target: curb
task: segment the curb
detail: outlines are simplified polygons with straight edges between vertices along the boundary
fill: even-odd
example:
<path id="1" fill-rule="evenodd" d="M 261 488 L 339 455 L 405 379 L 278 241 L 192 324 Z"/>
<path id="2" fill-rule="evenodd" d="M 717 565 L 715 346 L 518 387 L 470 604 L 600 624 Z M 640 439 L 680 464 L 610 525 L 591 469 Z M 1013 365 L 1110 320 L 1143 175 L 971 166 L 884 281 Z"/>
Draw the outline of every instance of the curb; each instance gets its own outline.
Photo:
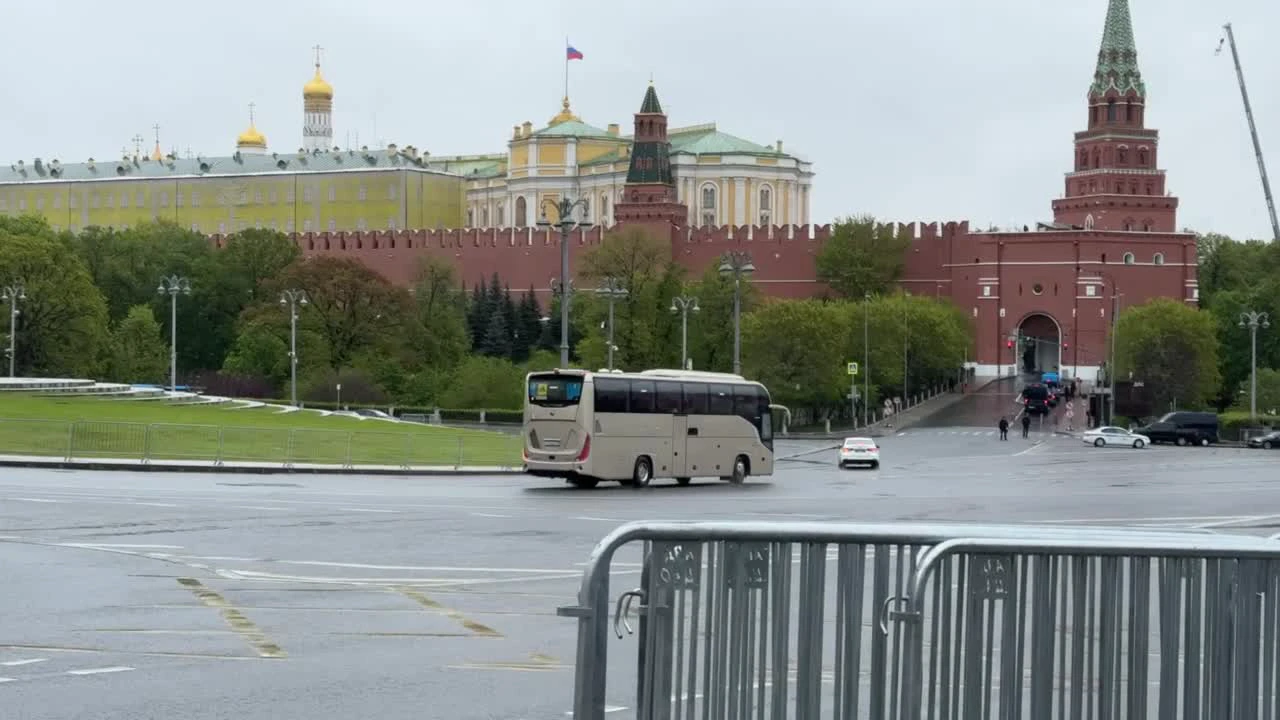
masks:
<path id="1" fill-rule="evenodd" d="M 327 468 L 317 467 L 184 465 L 159 465 L 151 463 L 118 463 L 93 461 L 37 460 L 22 460 L 0 459 L 0 467 L 17 467 L 70 470 L 152 472 L 255 475 L 276 474 L 343 475 L 412 476 L 425 477 L 518 475 L 524 473 L 523 469 L 505 467 L 441 469 L 408 469 L 377 467 L 365 468 L 357 466 L 348 468 L 340 467 Z"/>

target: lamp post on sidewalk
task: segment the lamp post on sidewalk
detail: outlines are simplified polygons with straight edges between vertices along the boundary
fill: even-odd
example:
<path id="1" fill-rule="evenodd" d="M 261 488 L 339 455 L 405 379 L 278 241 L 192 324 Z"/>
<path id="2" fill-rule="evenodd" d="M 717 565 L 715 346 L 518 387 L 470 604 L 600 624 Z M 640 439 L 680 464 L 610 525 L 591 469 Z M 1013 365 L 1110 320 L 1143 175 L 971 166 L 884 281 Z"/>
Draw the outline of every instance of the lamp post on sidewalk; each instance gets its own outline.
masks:
<path id="1" fill-rule="evenodd" d="M 1239 327 L 1248 327 L 1251 339 L 1251 372 L 1250 405 L 1251 419 L 1256 421 L 1257 415 L 1256 399 L 1257 383 L 1257 332 L 1260 327 L 1264 329 L 1269 328 L 1269 316 L 1266 312 L 1246 311 L 1240 314 Z"/>
<path id="2" fill-rule="evenodd" d="M 870 402 L 869 385 L 869 307 L 872 295 L 868 292 L 864 292 L 864 349 L 863 368 L 862 368 L 864 383 L 863 414 L 863 427 L 869 426 L 869 406 Z"/>
<path id="3" fill-rule="evenodd" d="M 176 392 L 176 370 L 177 356 L 176 351 L 177 341 L 176 316 L 177 298 L 179 294 L 190 295 L 191 287 L 187 278 L 175 274 L 161 279 L 157 291 L 159 295 L 169 294 L 171 302 L 171 365 L 170 392 Z"/>
<path id="4" fill-rule="evenodd" d="M 17 302 L 26 300 L 24 285 L 19 281 L 3 287 L 0 291 L 0 300 L 6 300 L 10 303 L 9 342 L 8 346 L 9 364 L 9 377 L 15 377 L 16 343 L 16 324 L 20 312 L 17 306 Z"/>
<path id="5" fill-rule="evenodd" d="M 558 227 L 560 238 L 561 282 L 571 284 L 569 264 L 569 235 L 572 230 L 579 227 L 590 227 L 591 223 L 577 221 L 574 217 L 575 210 L 581 207 L 585 210 L 587 201 L 583 198 L 575 201 L 566 197 L 559 200 L 549 198 L 543 199 L 541 216 L 537 224 L 543 227 Z M 561 294 L 561 323 L 560 364 L 563 369 L 569 366 L 569 292 Z M 548 204 L 557 212 L 557 218 L 555 222 L 548 221 L 546 213 Z"/>
<path id="6" fill-rule="evenodd" d="M 296 341 L 296 335 L 299 305 L 304 306 L 308 304 L 308 300 L 305 291 L 298 289 L 287 289 L 282 292 L 280 299 L 280 305 L 289 307 L 290 319 L 290 349 L 289 354 L 291 369 L 291 402 L 293 407 L 298 407 L 297 388 L 297 373 L 298 359 Z"/>
<path id="7" fill-rule="evenodd" d="M 627 296 L 629 292 L 618 279 L 610 276 L 604 278 L 603 282 L 596 292 L 606 297 L 608 304 L 607 337 L 608 347 L 608 368 L 611 372 L 614 367 L 614 307 L 617 300 Z"/>
<path id="8" fill-rule="evenodd" d="M 682 317 L 681 370 L 688 370 L 687 336 L 687 324 L 689 311 L 699 312 L 698 297 L 680 295 L 673 298 L 669 309 L 673 313 L 680 312 Z"/>
<path id="9" fill-rule="evenodd" d="M 733 311 L 734 335 L 733 370 L 734 374 L 741 374 L 741 339 L 740 335 L 741 289 L 741 278 L 752 273 L 756 270 L 749 252 L 741 251 L 728 251 L 722 257 L 719 269 L 722 276 L 732 275 L 734 282 L 734 307 Z"/>

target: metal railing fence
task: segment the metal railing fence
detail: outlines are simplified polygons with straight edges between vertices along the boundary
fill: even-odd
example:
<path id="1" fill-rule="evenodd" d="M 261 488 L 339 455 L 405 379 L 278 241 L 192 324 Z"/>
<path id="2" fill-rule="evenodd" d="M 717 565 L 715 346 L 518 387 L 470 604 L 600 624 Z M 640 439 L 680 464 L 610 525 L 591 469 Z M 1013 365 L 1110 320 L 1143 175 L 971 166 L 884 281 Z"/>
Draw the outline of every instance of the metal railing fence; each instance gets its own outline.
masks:
<path id="1" fill-rule="evenodd" d="M 630 678 L 637 718 L 668 720 L 763 718 L 915 720 L 1138 718 L 1157 707 L 1161 718 L 1271 718 L 1275 706 L 1280 544 L 1272 539 L 1141 528 L 1018 525 L 753 523 L 632 523 L 618 528 L 595 547 L 584 573 L 577 606 L 560 608 L 560 615 L 579 619 L 573 715 L 580 720 L 604 720 L 607 705 L 632 705 L 619 692 L 617 671 Z M 617 555 L 639 550 L 640 584 L 611 601 L 609 575 L 627 571 Z M 638 632 L 634 676 L 628 658 L 609 664 L 609 631 L 619 637 Z M 1256 591 L 1266 598 L 1255 602 L 1244 597 Z"/>
<path id="2" fill-rule="evenodd" d="M 352 431 L 319 429 L 89 421 L 57 421 L 0 418 L 0 455 L 57 457 L 67 461 L 92 459 L 142 462 L 179 461 L 219 466 L 228 464 L 329 465 L 351 468 L 359 466 L 426 467 L 520 467 L 521 437 L 494 433 L 446 434 L 439 430 L 407 432 Z"/>

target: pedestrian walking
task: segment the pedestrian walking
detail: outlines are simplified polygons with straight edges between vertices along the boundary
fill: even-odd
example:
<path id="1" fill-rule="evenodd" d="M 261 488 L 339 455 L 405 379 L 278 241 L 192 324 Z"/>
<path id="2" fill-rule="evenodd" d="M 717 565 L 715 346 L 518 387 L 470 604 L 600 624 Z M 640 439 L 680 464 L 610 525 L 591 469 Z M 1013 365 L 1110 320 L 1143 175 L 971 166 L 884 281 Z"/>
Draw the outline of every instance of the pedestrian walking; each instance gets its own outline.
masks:
<path id="1" fill-rule="evenodd" d="M 1007 440 L 1007 436 L 1009 425 L 1007 418 L 1002 416 L 999 422 L 998 426 L 1000 434 L 1000 440 L 1005 441 Z"/>
<path id="2" fill-rule="evenodd" d="M 1031 422 L 1030 420 L 1030 416 L 1026 414 L 1023 414 L 1021 422 L 1022 426 L 1022 438 L 1029 438 L 1029 430 Z"/>

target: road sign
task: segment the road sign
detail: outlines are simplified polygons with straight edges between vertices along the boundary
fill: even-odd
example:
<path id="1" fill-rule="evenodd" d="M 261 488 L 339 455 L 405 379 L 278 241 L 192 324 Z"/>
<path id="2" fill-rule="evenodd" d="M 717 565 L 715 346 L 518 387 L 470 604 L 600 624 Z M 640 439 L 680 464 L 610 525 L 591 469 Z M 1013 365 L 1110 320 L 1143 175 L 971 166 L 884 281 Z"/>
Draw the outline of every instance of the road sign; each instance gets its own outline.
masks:
<path id="1" fill-rule="evenodd" d="M 847 365 L 847 371 L 849 375 L 857 376 L 858 372 L 858 362 L 849 362 Z"/>

